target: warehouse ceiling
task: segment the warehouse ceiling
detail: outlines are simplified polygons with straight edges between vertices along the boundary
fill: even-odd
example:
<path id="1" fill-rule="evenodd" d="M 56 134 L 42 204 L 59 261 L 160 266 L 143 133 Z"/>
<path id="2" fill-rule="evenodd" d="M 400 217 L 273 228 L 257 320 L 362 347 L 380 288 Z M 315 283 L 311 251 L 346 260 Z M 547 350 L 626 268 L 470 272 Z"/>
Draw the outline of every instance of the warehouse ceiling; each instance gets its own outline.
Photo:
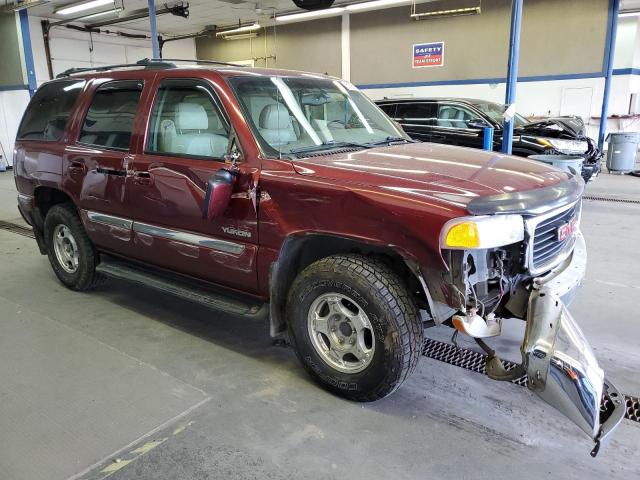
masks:
<path id="1" fill-rule="evenodd" d="M 180 35 L 199 31 L 210 25 L 228 26 L 240 21 L 244 23 L 264 20 L 275 15 L 299 10 L 291 0 L 260 0 L 256 1 L 238 0 L 185 0 L 189 5 L 190 14 L 188 19 L 168 14 L 158 16 L 158 31 L 165 35 Z M 53 13 L 55 9 L 64 6 L 78 2 L 74 0 L 51 0 L 46 3 L 29 9 L 29 14 L 34 16 L 57 19 L 68 19 L 69 16 L 57 15 Z M 124 5 L 124 10 L 120 15 L 139 9 L 148 8 L 147 0 L 114 0 L 115 7 L 120 8 Z M 118 27 L 149 32 L 149 26 L 148 17 L 136 20 L 119 23 Z M 621 10 L 640 10 L 640 0 L 621 0 Z M 156 1 L 157 8 L 175 5 L 183 2 L 176 0 L 170 0 L 166 2 Z M 418 3 L 431 2 L 446 4 L 448 0 L 418 0 Z M 103 6 L 87 12 L 90 13 L 108 10 L 111 6 Z M 336 0 L 334 5 L 354 3 L 354 0 Z M 103 16 L 99 20 L 107 20 L 110 16 Z"/>
<path id="2" fill-rule="evenodd" d="M 183 18 L 169 14 L 158 16 L 158 31 L 164 34 L 182 34 L 195 32 L 203 29 L 208 25 L 224 26 L 236 23 L 240 20 L 244 22 L 256 21 L 274 14 L 294 11 L 298 10 L 291 0 L 270 0 L 256 1 L 234 0 L 185 0 L 189 5 L 190 14 L 188 19 Z M 72 0 L 52 0 L 46 4 L 30 8 L 28 13 L 35 16 L 58 19 L 62 20 L 70 16 L 56 15 L 52 13 L 56 8 L 76 2 Z M 116 7 L 120 7 L 124 1 L 124 13 L 143 8 L 148 8 L 147 0 L 115 0 Z M 127 22 L 119 23 L 119 27 L 149 32 L 149 22 L 147 18 Z M 156 2 L 158 10 L 166 5 L 172 6 L 183 2 L 174 0 L 170 0 L 166 2 Z M 90 11 L 90 13 L 108 10 L 109 6 L 103 6 Z M 354 0 L 337 0 L 334 4 L 351 3 Z M 104 16 L 99 20 L 105 20 L 110 17 Z"/>

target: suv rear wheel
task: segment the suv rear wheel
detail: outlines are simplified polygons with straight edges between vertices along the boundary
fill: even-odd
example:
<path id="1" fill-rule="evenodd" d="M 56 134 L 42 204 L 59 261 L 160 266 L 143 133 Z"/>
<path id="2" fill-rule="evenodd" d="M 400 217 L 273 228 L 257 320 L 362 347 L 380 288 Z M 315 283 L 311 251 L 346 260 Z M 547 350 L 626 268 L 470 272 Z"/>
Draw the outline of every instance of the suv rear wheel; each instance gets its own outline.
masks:
<path id="1" fill-rule="evenodd" d="M 393 271 L 383 263 L 361 255 L 334 255 L 315 262 L 302 271 L 292 285 L 288 299 L 289 335 L 298 356 L 306 369 L 322 386 L 339 395 L 355 401 L 373 401 L 384 397 L 395 391 L 415 368 L 418 362 L 423 341 L 423 331 L 418 310 L 407 288 Z"/>
<path id="2" fill-rule="evenodd" d="M 84 229 L 80 219 L 73 205 L 65 203 L 55 205 L 48 210 L 44 224 L 44 234 L 47 247 L 48 258 L 57 277 L 66 286 L 74 290 L 84 291 L 95 287 L 100 279 L 99 275 L 95 270 L 98 260 L 98 256 Z"/>

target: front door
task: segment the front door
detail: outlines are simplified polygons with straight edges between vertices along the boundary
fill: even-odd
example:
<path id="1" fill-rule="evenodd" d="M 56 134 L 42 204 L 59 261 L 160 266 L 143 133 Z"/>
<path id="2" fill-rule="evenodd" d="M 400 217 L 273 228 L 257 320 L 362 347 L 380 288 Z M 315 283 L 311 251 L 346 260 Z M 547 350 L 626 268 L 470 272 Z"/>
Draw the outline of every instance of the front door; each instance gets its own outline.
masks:
<path id="1" fill-rule="evenodd" d="M 255 193 L 259 177 L 259 165 L 250 159 L 241 159 L 236 167 L 240 175 L 228 208 L 222 215 L 213 220 L 204 219 L 203 210 L 207 182 L 218 169 L 232 167 L 225 159 L 232 143 L 232 127 L 219 99 L 208 83 L 198 80 L 173 78 L 162 81 L 158 86 L 148 124 L 143 153 L 130 163 L 126 181 L 126 202 L 132 218 L 135 243 L 135 257 L 145 262 L 208 281 L 242 289 L 255 289 L 257 285 L 256 262 L 258 235 Z"/>
<path id="2" fill-rule="evenodd" d="M 441 103 L 437 107 L 437 118 L 435 127 L 433 128 L 431 141 L 438 143 L 442 143 L 467 147 L 478 148 L 483 148 L 483 129 L 473 125 L 476 122 L 482 122 L 481 117 L 472 110 L 462 105 L 451 103 Z"/>

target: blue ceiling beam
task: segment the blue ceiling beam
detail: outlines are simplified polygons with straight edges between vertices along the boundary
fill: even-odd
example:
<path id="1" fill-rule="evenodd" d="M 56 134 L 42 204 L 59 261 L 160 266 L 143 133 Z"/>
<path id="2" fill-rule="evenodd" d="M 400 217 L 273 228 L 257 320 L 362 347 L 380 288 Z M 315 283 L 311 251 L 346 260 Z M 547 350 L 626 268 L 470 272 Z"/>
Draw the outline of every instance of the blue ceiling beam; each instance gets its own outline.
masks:
<path id="1" fill-rule="evenodd" d="M 615 45 L 617 34 L 617 29 L 620 0 L 610 0 L 606 41 L 605 44 L 604 67 L 605 71 L 605 81 L 602 106 L 601 110 L 599 131 L 598 136 L 598 146 L 600 150 L 603 150 L 605 138 L 608 113 L 609 102 L 611 85 L 612 81 L 615 50 Z"/>
<path id="2" fill-rule="evenodd" d="M 149 19 L 150 27 L 150 31 L 152 47 L 152 55 L 155 60 L 161 58 L 161 54 L 159 46 L 158 32 L 157 27 L 157 18 L 156 11 L 155 0 L 148 0 Z"/>
<path id="3" fill-rule="evenodd" d="M 22 41 L 25 64 L 27 75 L 28 91 L 29 89 L 30 96 L 33 96 L 37 88 L 37 84 L 35 70 L 29 26 L 28 13 L 27 9 L 23 9 L 19 11 L 19 17 Z"/>

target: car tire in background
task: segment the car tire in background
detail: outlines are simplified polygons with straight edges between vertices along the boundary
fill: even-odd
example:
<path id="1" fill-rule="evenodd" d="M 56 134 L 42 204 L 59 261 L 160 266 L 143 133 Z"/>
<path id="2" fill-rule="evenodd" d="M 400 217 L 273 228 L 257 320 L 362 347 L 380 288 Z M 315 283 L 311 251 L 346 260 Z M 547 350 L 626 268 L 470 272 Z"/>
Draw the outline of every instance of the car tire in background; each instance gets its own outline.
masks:
<path id="1" fill-rule="evenodd" d="M 53 205 L 46 214 L 44 225 L 44 236 L 49 260 L 54 271 L 59 280 L 68 288 L 79 291 L 85 291 L 94 288 L 102 281 L 102 277 L 96 272 L 96 266 L 99 260 L 97 253 L 85 230 L 74 206 L 69 203 Z"/>
<path id="2" fill-rule="evenodd" d="M 395 272 L 384 263 L 361 255 L 334 255 L 320 260 L 306 267 L 294 281 L 289 293 L 287 305 L 289 336 L 297 355 L 305 368 L 317 382 L 333 393 L 352 400 L 365 402 L 378 400 L 394 392 L 414 370 L 420 357 L 423 341 L 423 329 L 418 309 L 409 291 Z"/>

